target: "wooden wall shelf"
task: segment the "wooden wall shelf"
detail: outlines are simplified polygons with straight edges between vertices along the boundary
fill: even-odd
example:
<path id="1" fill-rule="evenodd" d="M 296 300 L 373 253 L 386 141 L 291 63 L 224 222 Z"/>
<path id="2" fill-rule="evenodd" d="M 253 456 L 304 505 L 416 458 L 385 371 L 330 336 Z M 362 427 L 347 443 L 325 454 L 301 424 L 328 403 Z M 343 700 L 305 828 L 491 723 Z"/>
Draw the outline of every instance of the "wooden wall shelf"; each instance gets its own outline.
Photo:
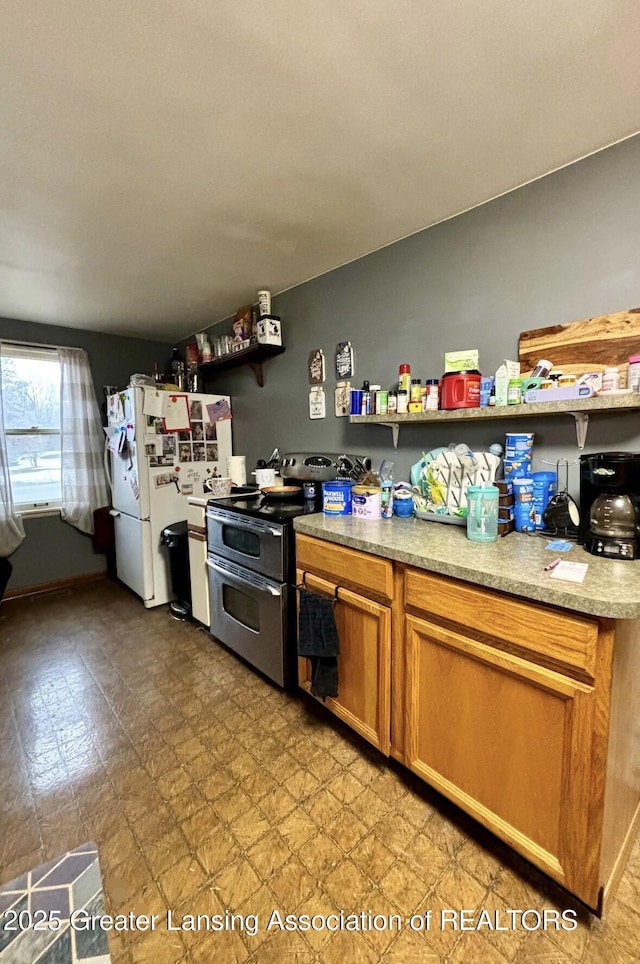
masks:
<path id="1" fill-rule="evenodd" d="M 281 345 L 261 344 L 256 344 L 240 351 L 214 359 L 199 366 L 204 379 L 208 380 L 217 372 L 222 372 L 246 364 L 253 370 L 258 386 L 263 387 L 264 383 L 262 363 L 266 359 L 285 352 L 285 347 Z"/>
<path id="2" fill-rule="evenodd" d="M 533 419 L 555 415 L 568 414 L 575 418 L 578 443 L 580 450 L 584 447 L 589 417 L 591 413 L 609 412 L 640 411 L 640 394 L 597 396 L 585 399 L 573 399 L 495 407 L 442 410 L 411 414 L 406 414 L 350 416 L 350 422 L 358 424 L 379 424 L 392 428 L 394 448 L 397 448 L 400 426 L 410 424 L 473 421 L 521 418 Z"/>

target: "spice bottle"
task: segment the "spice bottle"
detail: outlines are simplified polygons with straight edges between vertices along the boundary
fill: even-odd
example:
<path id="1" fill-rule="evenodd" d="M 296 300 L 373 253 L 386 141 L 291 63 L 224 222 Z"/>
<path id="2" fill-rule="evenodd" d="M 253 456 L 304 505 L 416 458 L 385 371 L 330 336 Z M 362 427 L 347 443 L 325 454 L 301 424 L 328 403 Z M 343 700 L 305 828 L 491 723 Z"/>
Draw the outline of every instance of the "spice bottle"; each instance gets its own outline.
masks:
<path id="1" fill-rule="evenodd" d="M 378 394 L 381 389 L 381 385 L 375 384 L 370 386 L 371 399 L 370 410 L 370 414 L 378 414 Z"/>
<path id="2" fill-rule="evenodd" d="M 408 410 L 408 396 L 407 391 L 403 389 L 399 389 L 397 395 L 397 414 L 406 414 Z"/>
<path id="3" fill-rule="evenodd" d="M 387 405 L 387 410 L 388 414 L 393 414 L 397 413 L 397 392 L 393 390 L 388 392 Z"/>
<path id="4" fill-rule="evenodd" d="M 602 385 L 602 392 L 613 391 L 618 391 L 620 384 L 620 378 L 618 366 L 612 366 L 606 368 L 603 374 Z"/>
<path id="5" fill-rule="evenodd" d="M 421 402 L 421 379 L 411 379 L 410 402 Z"/>
<path id="6" fill-rule="evenodd" d="M 427 394 L 426 409 L 429 411 L 438 409 L 439 405 L 439 379 L 427 379 L 426 386 Z"/>
<path id="7" fill-rule="evenodd" d="M 629 357 L 628 378 L 628 387 L 635 393 L 640 393 L 640 354 L 636 354 Z"/>

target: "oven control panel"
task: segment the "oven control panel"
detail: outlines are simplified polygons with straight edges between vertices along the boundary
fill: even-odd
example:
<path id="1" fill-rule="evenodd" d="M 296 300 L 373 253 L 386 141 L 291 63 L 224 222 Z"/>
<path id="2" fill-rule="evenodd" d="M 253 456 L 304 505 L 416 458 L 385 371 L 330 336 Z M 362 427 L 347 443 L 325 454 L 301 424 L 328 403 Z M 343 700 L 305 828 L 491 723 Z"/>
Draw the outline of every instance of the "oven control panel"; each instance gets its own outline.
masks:
<path id="1" fill-rule="evenodd" d="M 335 479 L 341 475 L 340 467 L 342 459 L 347 459 L 354 463 L 358 458 L 365 459 L 354 455 L 344 455 L 328 453 L 290 453 L 283 456 L 280 462 L 280 474 L 284 477 L 306 481 L 327 481 Z"/>

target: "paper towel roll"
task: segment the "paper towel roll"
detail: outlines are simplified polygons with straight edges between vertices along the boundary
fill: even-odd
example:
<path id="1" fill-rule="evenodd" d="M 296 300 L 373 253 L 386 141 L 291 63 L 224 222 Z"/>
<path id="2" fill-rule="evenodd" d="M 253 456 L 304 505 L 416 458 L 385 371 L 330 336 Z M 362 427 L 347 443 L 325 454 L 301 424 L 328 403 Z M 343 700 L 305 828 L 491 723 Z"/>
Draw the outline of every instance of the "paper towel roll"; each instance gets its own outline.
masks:
<path id="1" fill-rule="evenodd" d="M 246 465 L 246 456 L 232 456 L 227 458 L 227 474 L 232 480 L 233 485 L 238 486 L 244 486 L 247 484 Z"/>

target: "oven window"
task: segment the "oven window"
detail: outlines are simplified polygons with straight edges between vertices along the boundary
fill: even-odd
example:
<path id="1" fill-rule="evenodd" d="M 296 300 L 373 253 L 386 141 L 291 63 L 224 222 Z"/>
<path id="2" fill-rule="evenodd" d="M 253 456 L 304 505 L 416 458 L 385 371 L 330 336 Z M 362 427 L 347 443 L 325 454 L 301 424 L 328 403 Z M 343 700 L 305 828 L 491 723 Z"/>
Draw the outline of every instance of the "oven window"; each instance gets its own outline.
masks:
<path id="1" fill-rule="evenodd" d="M 244 555 L 259 558 L 260 554 L 260 536 L 255 533 L 228 525 L 222 525 L 222 541 L 224 545 Z"/>
<path id="2" fill-rule="evenodd" d="M 238 589 L 224 582 L 222 588 L 222 602 L 224 611 L 247 628 L 258 632 L 260 628 L 259 604 L 257 599 Z"/>

